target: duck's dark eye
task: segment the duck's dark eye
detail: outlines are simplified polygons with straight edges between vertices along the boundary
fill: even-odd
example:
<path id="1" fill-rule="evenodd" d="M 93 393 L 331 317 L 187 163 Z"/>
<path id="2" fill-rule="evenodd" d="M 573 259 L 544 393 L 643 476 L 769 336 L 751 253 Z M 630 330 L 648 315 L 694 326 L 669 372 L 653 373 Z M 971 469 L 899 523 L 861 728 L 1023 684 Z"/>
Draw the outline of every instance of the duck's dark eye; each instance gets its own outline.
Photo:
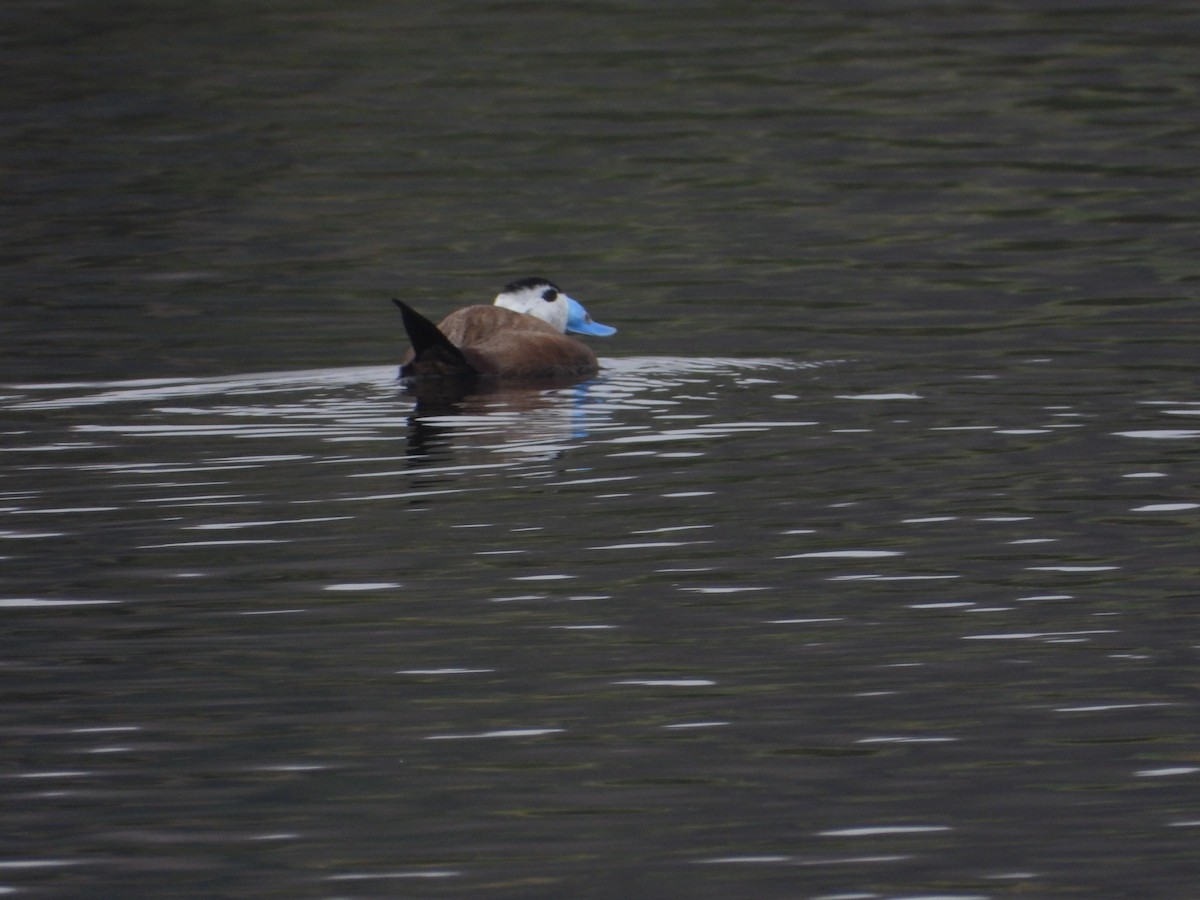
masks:
<path id="1" fill-rule="evenodd" d="M 543 300 L 547 302 L 552 302 L 557 299 L 558 293 L 555 289 L 550 288 L 545 290 L 541 295 Z"/>

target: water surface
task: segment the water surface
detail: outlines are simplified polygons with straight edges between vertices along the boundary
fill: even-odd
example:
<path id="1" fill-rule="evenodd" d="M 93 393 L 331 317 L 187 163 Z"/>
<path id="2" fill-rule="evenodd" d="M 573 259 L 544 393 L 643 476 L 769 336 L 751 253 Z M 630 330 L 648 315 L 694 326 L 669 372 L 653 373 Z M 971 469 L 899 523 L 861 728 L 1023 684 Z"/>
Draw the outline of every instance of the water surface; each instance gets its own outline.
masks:
<path id="1" fill-rule="evenodd" d="M 840 12 L 781 4 L 437 3 L 416 10 L 378 3 L 6 4 L 1 87 L 5 353 L 0 361 L 1 889 L 17 896 L 330 897 L 1192 897 L 1200 803 L 1195 706 L 1199 410 L 1195 307 L 1197 14 L 1190 4 L 869 4 Z M 394 382 L 402 345 L 393 294 L 435 317 L 530 273 L 551 276 L 620 333 L 594 342 L 603 371 L 579 386 L 504 388 L 446 403 L 417 402 Z"/>

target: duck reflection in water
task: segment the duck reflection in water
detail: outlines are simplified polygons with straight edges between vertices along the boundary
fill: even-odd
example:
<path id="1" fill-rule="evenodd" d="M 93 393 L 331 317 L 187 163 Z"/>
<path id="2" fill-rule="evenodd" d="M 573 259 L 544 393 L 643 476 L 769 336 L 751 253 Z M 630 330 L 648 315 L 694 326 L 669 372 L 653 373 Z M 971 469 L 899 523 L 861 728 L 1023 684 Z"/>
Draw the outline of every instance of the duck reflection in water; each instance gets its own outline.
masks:
<path id="1" fill-rule="evenodd" d="M 469 394 L 428 396 L 419 392 L 417 405 L 408 417 L 405 455 L 415 467 L 469 462 L 495 463 L 499 460 L 548 460 L 562 457 L 578 442 L 587 438 L 605 400 L 589 392 L 598 380 L 576 380 L 566 383 L 542 382 L 536 386 L 504 383 L 485 383 Z"/>

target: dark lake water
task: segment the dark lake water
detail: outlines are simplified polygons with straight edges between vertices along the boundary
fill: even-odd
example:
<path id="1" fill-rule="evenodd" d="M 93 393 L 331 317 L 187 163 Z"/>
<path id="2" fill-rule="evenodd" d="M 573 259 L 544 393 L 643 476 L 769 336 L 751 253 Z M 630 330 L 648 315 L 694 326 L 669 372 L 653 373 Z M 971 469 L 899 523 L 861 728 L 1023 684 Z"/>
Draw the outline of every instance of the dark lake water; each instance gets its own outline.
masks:
<path id="1" fill-rule="evenodd" d="M 590 898 L 1193 898 L 1200 895 L 1200 331 L 1200 13 L 1192 3 L 865 3 L 838 9 L 787 3 L 104 3 L 13 0 L 0 9 L 0 262 L 5 349 L 0 369 L 0 895 L 37 897 Z M 392 295 L 435 317 L 533 274 L 553 277 L 619 334 L 593 341 L 603 371 L 579 386 L 507 388 L 420 406 L 394 380 L 404 343 Z"/>

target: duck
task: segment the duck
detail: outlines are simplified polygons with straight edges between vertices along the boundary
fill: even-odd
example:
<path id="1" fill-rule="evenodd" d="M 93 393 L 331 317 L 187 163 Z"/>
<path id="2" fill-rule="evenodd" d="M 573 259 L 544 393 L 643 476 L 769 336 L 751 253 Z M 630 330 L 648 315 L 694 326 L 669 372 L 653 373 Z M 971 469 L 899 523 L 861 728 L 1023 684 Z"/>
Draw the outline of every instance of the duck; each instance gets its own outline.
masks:
<path id="1" fill-rule="evenodd" d="M 436 325 L 403 301 L 394 298 L 412 346 L 402 361 L 399 376 L 406 384 L 431 378 L 528 380 L 588 377 L 600 371 L 597 357 L 590 347 L 567 333 L 597 336 L 611 336 L 617 329 L 594 321 L 583 306 L 546 277 L 527 277 L 506 284 L 491 305 L 471 305 L 452 312 Z"/>

